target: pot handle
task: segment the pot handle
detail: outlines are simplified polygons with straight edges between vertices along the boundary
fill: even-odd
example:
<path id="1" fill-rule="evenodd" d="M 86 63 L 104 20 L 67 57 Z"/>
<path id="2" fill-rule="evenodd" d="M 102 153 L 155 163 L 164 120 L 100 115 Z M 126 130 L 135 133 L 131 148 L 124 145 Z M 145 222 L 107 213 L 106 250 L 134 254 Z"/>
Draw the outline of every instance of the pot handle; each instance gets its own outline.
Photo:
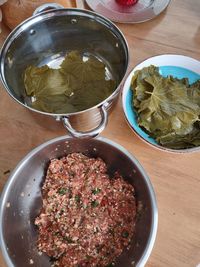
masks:
<path id="1" fill-rule="evenodd" d="M 53 9 L 57 9 L 64 8 L 63 6 L 57 3 L 47 3 L 42 5 L 38 7 L 37 7 L 33 13 L 33 17 L 34 16 L 42 12 Z"/>
<path id="2" fill-rule="evenodd" d="M 101 121 L 99 125 L 95 128 L 90 131 L 88 131 L 84 132 L 75 130 L 72 126 L 70 122 L 68 117 L 63 117 L 62 119 L 64 127 L 66 128 L 73 137 L 80 138 L 91 138 L 96 136 L 100 134 L 105 128 L 107 124 L 108 120 L 108 114 L 106 109 L 104 105 L 102 105 L 99 109 L 101 116 Z"/>

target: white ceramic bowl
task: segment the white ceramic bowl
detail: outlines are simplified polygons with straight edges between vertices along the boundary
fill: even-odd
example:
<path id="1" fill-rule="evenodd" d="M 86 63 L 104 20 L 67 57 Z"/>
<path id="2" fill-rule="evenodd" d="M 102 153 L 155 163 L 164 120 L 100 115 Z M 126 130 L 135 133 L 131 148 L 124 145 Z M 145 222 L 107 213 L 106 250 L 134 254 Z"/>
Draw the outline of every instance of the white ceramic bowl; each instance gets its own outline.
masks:
<path id="1" fill-rule="evenodd" d="M 144 131 L 140 128 L 137 122 L 137 115 L 135 111 L 132 103 L 132 99 L 133 93 L 131 89 L 131 81 L 133 76 L 136 71 L 148 66 L 153 65 L 159 67 L 160 73 L 164 76 L 172 75 L 173 77 L 182 78 L 187 77 L 190 83 L 192 83 L 199 79 L 200 79 L 200 61 L 186 56 L 180 55 L 164 54 L 166 55 L 161 55 L 152 57 L 145 60 L 136 66 L 130 73 L 123 86 L 122 99 L 123 108 L 125 117 L 128 123 L 131 128 L 136 134 L 138 136 L 147 143 L 155 147 L 160 149 L 165 150 L 172 152 L 178 152 L 180 153 L 185 152 L 189 152 L 199 150 L 199 147 L 184 149 L 179 150 L 166 148 L 160 145 L 151 137 Z"/>

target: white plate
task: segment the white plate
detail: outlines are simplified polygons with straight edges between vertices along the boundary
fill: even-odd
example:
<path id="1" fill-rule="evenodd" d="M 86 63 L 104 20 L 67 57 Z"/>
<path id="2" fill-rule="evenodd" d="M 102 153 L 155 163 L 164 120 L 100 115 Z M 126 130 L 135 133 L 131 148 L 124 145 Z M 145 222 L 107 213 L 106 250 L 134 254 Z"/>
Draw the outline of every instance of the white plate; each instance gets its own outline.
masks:
<path id="1" fill-rule="evenodd" d="M 108 18 L 113 21 L 123 23 L 138 23 L 147 21 L 154 18 L 158 15 L 163 11 L 164 11 L 170 2 L 170 0 L 139 0 L 135 5 L 127 7 L 119 4 L 114 0 L 86 0 L 86 2 L 92 10 Z"/>

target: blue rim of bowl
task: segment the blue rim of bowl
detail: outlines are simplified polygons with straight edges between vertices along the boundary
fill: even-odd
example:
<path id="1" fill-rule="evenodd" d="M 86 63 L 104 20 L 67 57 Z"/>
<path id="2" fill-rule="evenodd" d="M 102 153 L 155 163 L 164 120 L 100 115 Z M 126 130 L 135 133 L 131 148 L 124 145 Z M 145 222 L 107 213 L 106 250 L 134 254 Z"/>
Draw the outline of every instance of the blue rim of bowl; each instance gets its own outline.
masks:
<path id="1" fill-rule="evenodd" d="M 141 173 L 147 186 L 150 197 L 151 207 L 152 207 L 151 226 L 150 234 L 146 246 L 142 255 L 136 267 L 144 267 L 151 253 L 156 239 L 158 224 L 158 210 L 155 192 L 153 186 L 149 177 L 144 169 L 138 160 L 129 152 L 122 146 L 114 142 L 109 139 L 102 137 L 95 138 L 100 141 L 111 145 L 119 150 L 123 153 L 133 162 L 134 162 Z M 18 172 L 29 159 L 41 150 L 53 143 L 59 141 L 66 141 L 74 138 L 71 137 L 61 136 L 50 140 L 38 146 L 29 152 L 17 165 L 10 175 L 5 185 L 1 195 L 0 202 L 0 246 L 2 250 L 2 254 L 6 263 L 8 267 L 15 267 L 12 262 L 10 258 L 7 250 L 5 241 L 3 237 L 2 225 L 3 219 L 3 214 L 4 208 L 6 204 L 9 189 Z"/>
<path id="2" fill-rule="evenodd" d="M 158 54 L 154 56 L 146 58 L 145 59 L 141 61 L 130 70 L 126 77 L 125 81 L 122 86 L 122 104 L 124 116 L 126 121 L 128 125 L 131 129 L 136 135 L 139 139 L 143 141 L 147 144 L 154 148 L 158 149 L 158 150 L 167 152 L 172 153 L 183 154 L 185 153 L 196 152 L 200 150 L 200 149 L 199 145 L 198 147 L 182 149 L 172 149 L 159 145 L 155 140 L 142 130 L 142 128 L 138 126 L 136 127 L 130 121 L 128 117 L 127 112 L 126 102 L 127 94 L 128 90 L 130 90 L 130 83 L 129 85 L 129 89 L 126 90 L 126 95 L 125 92 L 125 86 L 128 79 L 131 79 L 134 73 L 136 68 L 141 64 L 146 61 L 157 57 L 164 56 L 179 56 L 187 58 L 197 62 L 200 64 L 200 61 L 191 57 L 179 54 L 173 54 L 169 53 L 167 54 Z M 148 140 L 149 138 L 153 140 L 153 142 L 151 142 Z M 200 76 L 200 74 L 198 74 L 193 71 L 191 71 L 198 75 Z M 139 133 L 140 131 L 143 133 L 142 135 Z M 144 138 L 148 136 L 148 139 Z M 139 129 L 137 132 L 136 128 Z M 136 115 L 133 112 L 134 116 Z M 131 109 L 133 108 L 131 107 L 130 107 Z"/>

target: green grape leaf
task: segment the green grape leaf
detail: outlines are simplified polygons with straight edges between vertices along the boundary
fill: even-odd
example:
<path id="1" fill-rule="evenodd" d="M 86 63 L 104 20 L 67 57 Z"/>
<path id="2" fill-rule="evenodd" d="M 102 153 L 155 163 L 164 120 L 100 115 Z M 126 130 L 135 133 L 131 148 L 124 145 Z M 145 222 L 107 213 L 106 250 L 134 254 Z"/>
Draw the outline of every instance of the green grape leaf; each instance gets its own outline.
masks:
<path id="1" fill-rule="evenodd" d="M 72 51 L 66 56 L 59 69 L 52 69 L 45 65 L 42 67 L 28 66 L 25 71 L 24 76 L 24 83 L 27 96 L 32 97 L 32 107 L 45 112 L 56 113 L 71 113 L 87 109 L 100 103 L 112 94 L 116 86 L 116 82 L 106 77 L 106 70 L 104 64 L 93 56 L 88 57 L 86 61 L 77 51 Z"/>
<path id="2" fill-rule="evenodd" d="M 136 72 L 132 79 L 133 100 L 133 104 L 138 116 L 138 124 L 161 144 L 172 148 L 176 142 L 180 144 L 180 139 L 184 141 L 184 146 L 180 147 L 181 148 L 193 146 L 194 140 L 190 136 L 197 132 L 194 129 L 194 123 L 199 120 L 200 110 L 200 82 L 196 82 L 195 84 L 189 85 L 188 79 L 178 79 L 171 76 L 163 77 L 159 74 L 158 68 L 154 66 L 150 66 Z M 188 139 L 188 143 L 186 146 L 186 139 Z"/>

